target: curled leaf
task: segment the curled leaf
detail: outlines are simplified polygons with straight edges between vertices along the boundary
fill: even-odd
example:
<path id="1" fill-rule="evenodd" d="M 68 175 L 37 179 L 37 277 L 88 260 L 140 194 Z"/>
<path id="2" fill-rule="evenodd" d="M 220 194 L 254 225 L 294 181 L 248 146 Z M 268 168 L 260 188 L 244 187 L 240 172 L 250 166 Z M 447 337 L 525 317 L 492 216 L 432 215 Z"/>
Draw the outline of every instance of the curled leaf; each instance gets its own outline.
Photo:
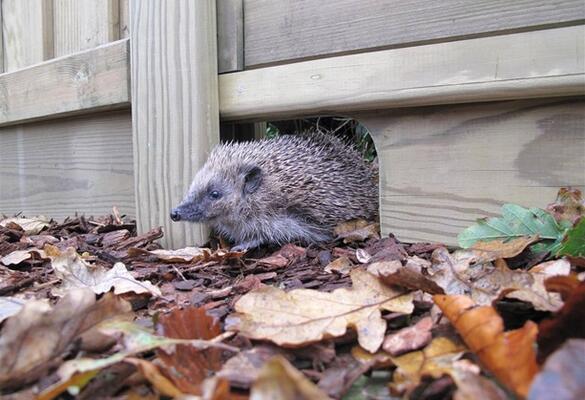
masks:
<path id="1" fill-rule="evenodd" d="M 475 307 L 473 300 L 466 296 L 435 295 L 433 299 L 456 329 L 470 349 L 477 354 L 482 363 L 504 384 L 521 396 L 526 397 L 532 381 L 539 369 L 536 360 L 536 354 L 534 348 L 538 328 L 533 322 L 529 321 L 520 329 L 504 332 L 504 326 L 501 318 L 493 307 L 487 306 Z"/>

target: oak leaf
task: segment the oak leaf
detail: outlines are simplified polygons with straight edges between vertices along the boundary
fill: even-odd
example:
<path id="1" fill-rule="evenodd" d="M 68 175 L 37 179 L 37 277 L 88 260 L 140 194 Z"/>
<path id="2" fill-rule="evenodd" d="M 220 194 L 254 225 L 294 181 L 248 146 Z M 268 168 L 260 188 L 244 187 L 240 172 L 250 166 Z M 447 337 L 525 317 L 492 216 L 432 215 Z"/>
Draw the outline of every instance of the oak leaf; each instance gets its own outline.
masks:
<path id="1" fill-rule="evenodd" d="M 520 396 L 526 397 L 531 383 L 539 368 L 536 362 L 535 342 L 538 331 L 537 325 L 530 320 L 520 329 L 504 332 L 504 325 L 502 319 L 494 308 L 489 306 L 482 306 L 476 307 L 472 299 L 466 296 L 435 295 L 433 299 L 444 314 L 454 326 L 470 349 L 476 354 L 484 365 L 488 369 L 504 384 Z"/>
<path id="2" fill-rule="evenodd" d="M 100 266 L 89 265 L 73 248 L 69 248 L 64 252 L 60 252 L 55 246 L 47 245 L 44 250 L 51 258 L 51 263 L 57 277 L 61 278 L 63 282 L 61 286 L 53 289 L 53 295 L 62 295 L 73 288 L 85 287 L 90 289 L 97 294 L 102 294 L 108 292 L 113 288 L 115 294 L 120 294 L 130 292 L 139 293 L 149 293 L 155 296 L 161 296 L 160 290 L 148 281 L 138 281 L 132 276 L 123 263 L 117 262 L 110 270 Z"/>
<path id="3" fill-rule="evenodd" d="M 386 321 L 381 318 L 381 310 L 410 314 L 413 310 L 413 295 L 386 286 L 376 277 L 361 269 L 355 269 L 350 274 L 353 284 L 352 289 L 341 288 L 329 293 L 308 289 L 298 289 L 287 292 L 277 288 L 266 286 L 254 290 L 241 297 L 235 305 L 236 312 L 226 319 L 226 329 L 239 332 L 251 338 L 269 340 L 281 346 L 296 347 L 325 339 L 344 335 L 348 327 L 356 328 L 359 344 L 368 351 L 375 352 L 382 343 L 386 329 Z"/>
<path id="4" fill-rule="evenodd" d="M 14 224 L 18 225 L 27 235 L 35 235 L 42 231 L 44 228 L 48 227 L 50 223 L 50 219 L 46 217 L 42 216 L 38 216 L 32 218 L 16 217 L 4 219 L 0 222 L 0 226 L 6 227 L 7 225 Z"/>
<path id="5" fill-rule="evenodd" d="M 278 355 L 266 363 L 259 373 L 256 381 L 252 386 L 250 396 L 250 400 L 270 400 L 274 399 L 285 400 L 329 400 L 330 398 L 295 368 L 283 357 Z"/>

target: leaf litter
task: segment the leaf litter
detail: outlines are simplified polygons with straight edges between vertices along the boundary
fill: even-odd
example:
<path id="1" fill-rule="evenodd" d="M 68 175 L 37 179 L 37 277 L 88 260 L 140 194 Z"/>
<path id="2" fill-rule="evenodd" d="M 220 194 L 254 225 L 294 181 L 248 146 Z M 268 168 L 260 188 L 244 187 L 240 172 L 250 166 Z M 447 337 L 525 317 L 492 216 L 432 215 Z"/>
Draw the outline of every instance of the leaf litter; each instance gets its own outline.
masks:
<path id="1" fill-rule="evenodd" d="M 583 202 L 579 191 L 564 189 L 546 211 L 506 204 L 503 217 L 481 221 L 463 232 L 459 241 L 466 249 L 452 250 L 438 243 L 402 243 L 393 236 L 379 238 L 378 225 L 358 220 L 338 227 L 335 241 L 317 246 L 286 245 L 281 248 L 262 248 L 246 254 L 228 251 L 212 241 L 208 247 L 165 250 L 156 243 L 163 233 L 159 227 L 137 235 L 134 222 L 122 217 L 116 208 L 111 215 L 96 218 L 74 217 L 61 223 L 45 218 L 11 218 L 0 221 L 0 377 L 0 395 L 6 399 L 74 397 L 242 399 L 397 398 L 544 398 L 551 393 L 583 393 L 585 384 L 570 357 L 583 352 L 584 326 Z"/>

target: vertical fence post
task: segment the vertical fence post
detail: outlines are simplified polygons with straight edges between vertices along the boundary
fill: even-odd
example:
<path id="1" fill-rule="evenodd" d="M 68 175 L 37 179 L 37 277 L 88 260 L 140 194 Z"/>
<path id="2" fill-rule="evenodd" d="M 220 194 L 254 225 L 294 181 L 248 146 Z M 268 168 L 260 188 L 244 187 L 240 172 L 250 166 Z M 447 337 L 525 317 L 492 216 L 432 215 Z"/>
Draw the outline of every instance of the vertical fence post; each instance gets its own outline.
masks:
<path id="1" fill-rule="evenodd" d="M 164 245 L 175 247 L 204 243 L 208 233 L 204 226 L 170 222 L 169 210 L 179 202 L 198 168 L 205 161 L 210 149 L 219 139 L 218 82 L 217 69 L 216 9 L 215 0 L 184 1 L 180 0 L 152 1 L 131 0 L 130 14 L 131 24 L 131 83 L 134 160 L 137 222 L 140 231 L 145 231 L 153 227 L 162 226 L 165 233 Z"/>

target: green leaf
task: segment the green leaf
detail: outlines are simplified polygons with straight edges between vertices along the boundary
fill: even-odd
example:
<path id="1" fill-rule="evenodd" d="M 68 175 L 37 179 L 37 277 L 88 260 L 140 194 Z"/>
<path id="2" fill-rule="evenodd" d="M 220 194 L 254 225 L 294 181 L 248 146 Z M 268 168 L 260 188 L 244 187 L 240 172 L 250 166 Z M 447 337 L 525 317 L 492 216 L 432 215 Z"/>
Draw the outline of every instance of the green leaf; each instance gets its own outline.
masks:
<path id="1" fill-rule="evenodd" d="M 541 241 L 534 246 L 532 250 L 541 251 L 553 251 L 557 249 L 564 236 L 565 230 L 556 221 L 553 216 L 541 209 L 537 208 L 527 209 L 518 205 L 512 204 L 505 204 L 502 208 L 502 217 L 496 217 L 488 219 L 480 219 L 476 223 L 459 234 L 458 239 L 460 247 L 464 248 L 468 248 L 478 241 L 506 240 L 524 236 L 529 236 L 538 235 Z"/>
<path id="2" fill-rule="evenodd" d="M 564 256 L 565 255 L 577 257 L 585 257 L 585 217 L 580 219 L 576 226 L 568 231 L 566 236 L 566 240 L 562 243 L 556 255 Z"/>

